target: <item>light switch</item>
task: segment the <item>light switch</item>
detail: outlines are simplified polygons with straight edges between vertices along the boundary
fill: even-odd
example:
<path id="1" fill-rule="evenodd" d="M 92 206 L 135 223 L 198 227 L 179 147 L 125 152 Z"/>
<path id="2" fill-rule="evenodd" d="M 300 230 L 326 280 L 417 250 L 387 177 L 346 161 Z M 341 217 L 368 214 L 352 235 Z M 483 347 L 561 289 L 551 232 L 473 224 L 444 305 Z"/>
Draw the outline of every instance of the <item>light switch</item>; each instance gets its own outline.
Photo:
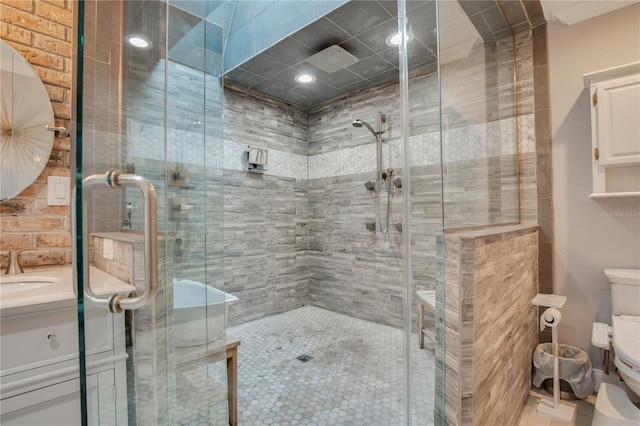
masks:
<path id="1" fill-rule="evenodd" d="M 55 183 L 55 198 L 58 200 L 64 200 L 66 196 L 65 192 L 66 190 L 66 185 L 62 183 Z"/>
<path id="2" fill-rule="evenodd" d="M 47 181 L 48 185 L 48 205 L 70 205 L 70 177 L 49 176 Z"/>

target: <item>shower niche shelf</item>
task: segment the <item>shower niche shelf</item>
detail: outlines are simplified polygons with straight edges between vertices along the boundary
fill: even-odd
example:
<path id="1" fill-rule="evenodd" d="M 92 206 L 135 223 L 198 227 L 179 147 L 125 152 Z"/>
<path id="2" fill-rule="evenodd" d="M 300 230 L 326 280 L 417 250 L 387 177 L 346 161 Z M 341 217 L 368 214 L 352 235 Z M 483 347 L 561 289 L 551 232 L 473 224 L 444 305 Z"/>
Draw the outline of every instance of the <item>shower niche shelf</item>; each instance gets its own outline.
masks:
<path id="1" fill-rule="evenodd" d="M 636 62 L 583 75 L 584 86 L 590 91 L 592 155 L 592 169 L 593 191 L 589 198 L 607 198 L 640 197 L 640 122 L 638 118 L 640 114 L 640 62 Z"/>

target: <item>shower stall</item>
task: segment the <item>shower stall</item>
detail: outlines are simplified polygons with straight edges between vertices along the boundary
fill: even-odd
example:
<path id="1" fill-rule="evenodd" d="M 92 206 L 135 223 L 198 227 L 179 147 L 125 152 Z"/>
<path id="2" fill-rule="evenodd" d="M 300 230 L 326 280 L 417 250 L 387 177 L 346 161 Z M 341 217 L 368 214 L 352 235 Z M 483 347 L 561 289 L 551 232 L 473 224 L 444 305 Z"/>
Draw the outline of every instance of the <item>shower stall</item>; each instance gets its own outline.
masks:
<path id="1" fill-rule="evenodd" d="M 266 424 L 284 422 L 301 425 L 324 420 L 336 424 L 444 424 L 449 420 L 444 359 L 456 356 L 446 346 L 444 229 L 518 222 L 520 217 L 514 43 L 509 27 L 494 2 L 483 2 L 483 10 L 471 10 L 460 1 L 222 1 L 138 0 L 119 2 L 85 0 L 76 9 L 75 105 L 76 241 L 89 249 L 77 250 L 79 333 L 82 354 L 87 315 L 117 301 L 94 304 L 83 290 L 85 262 L 145 291 L 144 257 L 151 243 L 157 253 L 157 291 L 144 307 L 124 312 L 127 376 L 115 378 L 126 406 L 116 406 L 116 413 L 96 407 L 90 353 L 81 361 L 82 413 L 85 425 L 118 419 L 129 424 Z M 186 328 L 176 314 L 177 282 L 205 284 Z M 435 312 L 425 322 L 435 338 L 427 348 L 420 350 L 416 290 L 435 294 Z M 142 191 L 108 185 L 113 169 L 148 182 L 157 196 L 157 209 L 151 212 Z M 231 336 L 239 341 L 237 368 L 226 364 Z M 247 168 L 248 152 L 267 152 L 259 170 Z M 147 216 L 156 215 L 157 237 L 149 242 Z M 474 24 L 478 13 L 493 17 L 491 29 Z M 104 176 L 105 185 L 88 185 L 88 176 Z"/>

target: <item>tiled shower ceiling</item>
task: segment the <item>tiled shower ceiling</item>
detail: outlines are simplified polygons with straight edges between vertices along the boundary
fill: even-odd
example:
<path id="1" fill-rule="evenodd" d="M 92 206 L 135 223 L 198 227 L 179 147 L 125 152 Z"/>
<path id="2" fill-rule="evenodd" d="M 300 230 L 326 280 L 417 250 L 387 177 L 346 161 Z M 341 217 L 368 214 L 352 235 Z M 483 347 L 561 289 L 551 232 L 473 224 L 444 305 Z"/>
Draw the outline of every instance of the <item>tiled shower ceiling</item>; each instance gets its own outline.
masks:
<path id="1" fill-rule="evenodd" d="M 355 90 L 371 86 L 390 79 L 397 79 L 399 74 L 398 48 L 389 46 L 386 42 L 388 36 L 397 32 L 397 0 L 352 0 L 255 56 L 225 74 L 225 79 L 240 86 L 249 88 L 303 107 L 311 107 Z M 408 0 L 407 5 L 407 15 L 415 38 L 408 44 L 409 66 L 413 68 L 436 62 L 437 43 L 436 38 L 436 6 L 434 0 Z M 496 2 L 475 0 L 472 7 L 463 8 L 484 40 L 489 42 L 511 33 Z M 356 63 L 333 73 L 327 73 L 309 63 L 308 58 L 333 45 L 337 45 L 359 59 Z M 317 78 L 313 83 L 305 84 L 296 81 L 295 77 L 302 73 L 312 74 Z"/>
<path id="2" fill-rule="evenodd" d="M 386 38 L 397 31 L 397 2 L 393 0 L 387 1 L 372 1 L 350 1 L 225 74 L 226 80 L 300 106 L 309 107 L 358 89 L 373 85 L 392 78 L 397 78 L 399 74 L 398 48 L 386 45 Z M 436 62 L 436 37 L 425 37 L 434 31 L 436 24 L 435 1 L 411 1 L 409 6 L 416 21 L 413 26 L 422 30 L 409 45 L 412 67 Z M 337 45 L 356 57 L 359 62 L 330 74 L 310 64 L 306 59 L 333 45 Z M 317 80 L 310 84 L 298 83 L 294 77 L 301 73 L 311 73 Z"/>

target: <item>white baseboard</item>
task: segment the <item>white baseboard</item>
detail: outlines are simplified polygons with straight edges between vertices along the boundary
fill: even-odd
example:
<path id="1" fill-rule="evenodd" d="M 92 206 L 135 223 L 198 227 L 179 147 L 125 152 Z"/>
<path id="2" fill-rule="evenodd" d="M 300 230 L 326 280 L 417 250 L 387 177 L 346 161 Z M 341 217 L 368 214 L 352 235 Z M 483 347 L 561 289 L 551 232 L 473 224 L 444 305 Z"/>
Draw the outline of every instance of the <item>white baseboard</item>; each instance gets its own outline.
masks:
<path id="1" fill-rule="evenodd" d="M 610 371 L 610 372 L 607 376 L 602 369 L 593 369 L 595 383 L 594 384 L 594 390 L 597 394 L 602 383 L 608 383 L 620 386 L 620 381 L 618 375 L 614 372 Z"/>

